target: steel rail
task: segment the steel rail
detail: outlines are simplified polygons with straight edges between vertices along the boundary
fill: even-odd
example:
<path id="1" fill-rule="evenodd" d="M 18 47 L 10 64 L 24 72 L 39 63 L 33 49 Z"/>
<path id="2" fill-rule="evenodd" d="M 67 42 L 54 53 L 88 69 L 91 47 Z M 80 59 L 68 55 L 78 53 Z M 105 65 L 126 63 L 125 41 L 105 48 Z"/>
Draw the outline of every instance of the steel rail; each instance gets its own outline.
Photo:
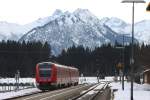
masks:
<path id="1" fill-rule="evenodd" d="M 67 88 L 60 89 L 49 91 L 43 91 L 45 92 L 42 91 L 38 92 L 25 95 L 19 96 L 14 97 L 6 99 L 5 100 L 15 99 L 26 98 L 24 99 L 22 100 L 29 100 L 35 98 L 40 97 L 44 95 L 46 96 L 48 94 L 52 94 L 50 95 L 55 94 L 56 94 L 60 92 L 67 91 L 71 89 L 74 89 L 79 88 L 85 86 L 83 85 L 77 85 L 79 86 L 74 86 Z M 33 95 L 35 96 L 32 96 Z M 29 97 L 28 98 L 28 96 L 29 96 Z M 31 96 L 31 97 L 30 98 L 30 96 Z"/>
<path id="2" fill-rule="evenodd" d="M 89 89 L 85 92 L 73 98 L 69 99 L 70 100 L 77 100 L 81 98 L 87 94 L 89 92 L 97 88 L 97 87 L 102 83 L 98 84 Z M 109 83 L 107 81 L 102 87 L 95 95 L 88 99 L 89 100 L 94 100 L 98 94 L 105 90 Z"/>
<path id="3" fill-rule="evenodd" d="M 103 87 L 101 87 L 103 88 L 99 90 L 91 99 L 92 100 L 94 100 L 97 96 L 98 95 L 103 93 L 106 88 L 107 88 L 109 83 L 107 83 L 109 82 L 105 83 Z"/>

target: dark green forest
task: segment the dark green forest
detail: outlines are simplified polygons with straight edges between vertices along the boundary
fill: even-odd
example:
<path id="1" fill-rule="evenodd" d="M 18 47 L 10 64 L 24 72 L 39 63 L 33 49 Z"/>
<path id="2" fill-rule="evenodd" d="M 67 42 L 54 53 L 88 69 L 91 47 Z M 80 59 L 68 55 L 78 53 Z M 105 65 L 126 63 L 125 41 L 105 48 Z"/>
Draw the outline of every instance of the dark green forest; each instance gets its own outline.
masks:
<path id="1" fill-rule="evenodd" d="M 15 74 L 17 70 L 19 70 L 21 74 L 21 77 L 34 77 L 35 73 L 35 66 L 38 62 L 47 60 L 48 58 L 49 60 L 50 52 L 50 48 L 48 44 L 47 43 L 43 44 L 40 42 L 24 42 L 20 43 L 15 41 L 4 41 L 0 42 L 0 76 L 3 77 L 14 77 Z"/>
<path id="2" fill-rule="evenodd" d="M 123 46 L 117 43 L 114 45 L 109 44 L 105 44 L 100 47 L 97 47 L 91 50 L 90 48 L 85 48 L 82 46 L 73 46 L 69 48 L 66 50 L 62 50 L 61 54 L 57 56 L 52 55 L 51 52 L 51 48 L 47 42 L 43 44 L 44 43 L 38 42 L 25 42 L 23 41 L 22 43 L 14 41 L 4 41 L 0 42 L 0 77 L 14 77 L 15 74 L 18 69 L 20 72 L 21 77 L 34 77 L 35 75 L 35 67 L 38 62 L 49 61 L 65 65 L 72 66 L 79 68 L 80 74 L 82 73 L 86 76 L 96 76 L 98 73 L 100 77 L 107 76 L 118 75 L 119 71 L 117 67 L 118 63 L 120 63 L 124 62 L 124 69 L 125 75 L 129 75 L 131 66 L 130 67 L 131 49 L 131 45 L 127 45 L 123 48 L 125 49 L 119 49 L 115 47 L 121 47 Z M 134 66 L 134 70 L 135 74 L 141 73 L 143 69 L 144 70 L 145 66 L 149 66 L 150 64 L 150 45 L 140 45 L 136 44 L 135 46 L 134 44 L 134 59 L 135 61 Z"/>

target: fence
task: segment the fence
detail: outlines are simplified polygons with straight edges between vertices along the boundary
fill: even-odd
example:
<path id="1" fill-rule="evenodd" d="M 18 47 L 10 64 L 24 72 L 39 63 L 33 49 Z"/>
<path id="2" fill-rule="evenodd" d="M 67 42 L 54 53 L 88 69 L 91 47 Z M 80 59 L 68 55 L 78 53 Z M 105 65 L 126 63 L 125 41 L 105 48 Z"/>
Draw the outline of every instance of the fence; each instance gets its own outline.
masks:
<path id="1" fill-rule="evenodd" d="M 18 83 L 20 84 L 12 83 L 0 83 L 0 92 L 5 92 L 16 91 L 29 88 L 33 88 L 36 86 L 32 83 Z"/>

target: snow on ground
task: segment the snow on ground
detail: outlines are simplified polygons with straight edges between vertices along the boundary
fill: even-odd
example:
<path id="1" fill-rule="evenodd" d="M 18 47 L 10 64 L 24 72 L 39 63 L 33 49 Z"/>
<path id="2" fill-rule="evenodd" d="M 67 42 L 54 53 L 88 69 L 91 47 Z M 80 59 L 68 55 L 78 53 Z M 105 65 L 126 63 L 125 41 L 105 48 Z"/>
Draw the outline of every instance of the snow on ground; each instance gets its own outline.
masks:
<path id="1" fill-rule="evenodd" d="M 130 91 L 131 83 L 129 82 L 125 82 L 124 91 L 122 89 L 122 84 L 119 82 L 114 83 L 116 82 L 114 82 L 110 84 L 112 87 L 112 89 L 117 89 L 119 90 L 115 92 L 114 95 L 114 100 L 130 100 Z M 133 95 L 134 99 L 135 100 L 150 100 L 150 85 L 146 84 L 138 84 L 134 83 Z"/>
<path id="2" fill-rule="evenodd" d="M 16 91 L 17 92 L 13 91 L 9 92 L 4 92 L 0 93 L 0 100 L 9 98 L 14 97 L 21 96 L 31 93 L 41 91 L 36 88 L 29 88 L 31 89 L 27 89 Z M 97 78 L 95 77 L 80 77 L 79 80 L 79 84 L 86 83 L 97 83 Z M 34 83 L 35 85 L 35 79 L 33 78 L 20 78 L 19 81 L 21 83 Z M 15 79 L 13 78 L 4 78 L 6 79 L 2 78 L 0 79 L 0 83 L 15 83 Z"/>
<path id="3" fill-rule="evenodd" d="M 19 78 L 19 83 L 35 83 L 35 79 L 33 78 Z M 16 83 L 16 82 L 15 78 L 1 78 L 0 81 L 0 83 Z"/>
<path id="4" fill-rule="evenodd" d="M 98 83 L 97 77 L 80 77 L 79 80 L 79 84 L 86 83 Z M 110 82 L 114 80 L 114 77 L 110 77 L 112 76 L 108 77 L 105 77 L 105 79 L 101 79 L 99 80 L 100 82 L 103 81 L 110 81 Z"/>
<path id="5" fill-rule="evenodd" d="M 14 97 L 21 96 L 33 93 L 41 91 L 39 89 L 35 88 L 30 88 L 28 89 L 20 90 L 16 91 L 4 92 L 0 92 L 0 100 L 5 99 L 11 98 Z M 33 83 L 35 86 L 35 78 L 20 78 L 19 81 L 19 83 Z M 0 81 L 0 83 L 14 83 L 12 84 L 16 83 L 16 80 L 13 78 L 1 78 Z M 0 89 L 2 88 L 1 86 Z M 6 88 L 8 88 L 7 86 Z"/>
<path id="6" fill-rule="evenodd" d="M 98 81 L 97 82 L 97 77 L 80 77 L 79 80 L 79 84 L 88 83 L 97 83 Z"/>
<path id="7" fill-rule="evenodd" d="M 112 82 L 114 78 L 112 77 L 107 77 L 104 79 L 99 81 L 109 81 L 113 83 L 110 83 L 111 88 L 113 89 L 117 89 L 118 91 L 117 90 L 114 94 L 114 100 L 130 100 L 130 84 L 129 82 L 125 82 L 125 88 L 123 92 L 122 89 L 122 84 L 119 82 Z M 139 84 L 134 83 L 134 100 L 150 100 L 150 85 L 146 84 L 141 85 Z M 41 91 L 36 88 L 30 88 L 32 89 L 27 89 L 16 91 L 18 92 L 13 91 L 9 92 L 0 93 L 0 100 L 3 99 L 4 99 L 12 97 L 21 96 L 26 94 Z M 98 82 L 96 77 L 80 77 L 79 82 L 80 84 L 85 83 L 96 83 Z M 35 82 L 35 79 L 30 78 L 26 78 L 24 79 L 20 79 L 20 82 L 24 83 L 29 82 Z M 12 80 L 10 79 L 0 79 L 0 82 L 15 82 L 13 78 Z"/>
<path id="8" fill-rule="evenodd" d="M 41 91 L 36 88 L 29 88 L 31 89 L 27 89 L 16 91 L 17 92 L 13 91 L 9 92 L 0 93 L 0 100 L 5 99 L 9 99 L 9 98 L 21 96 L 33 93 L 35 93 Z"/>

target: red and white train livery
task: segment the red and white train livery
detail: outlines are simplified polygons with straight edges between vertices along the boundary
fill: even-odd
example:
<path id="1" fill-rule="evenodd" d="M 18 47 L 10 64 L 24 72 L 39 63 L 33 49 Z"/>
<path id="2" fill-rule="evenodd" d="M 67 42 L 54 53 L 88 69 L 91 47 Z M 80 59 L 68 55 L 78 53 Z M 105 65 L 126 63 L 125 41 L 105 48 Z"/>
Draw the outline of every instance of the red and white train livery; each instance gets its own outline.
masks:
<path id="1" fill-rule="evenodd" d="M 66 66 L 57 64 L 50 62 L 41 62 L 43 63 L 38 63 L 36 66 L 36 79 L 37 87 L 42 90 L 48 90 L 52 88 L 53 87 L 59 87 L 66 86 L 77 85 L 79 80 L 79 72 L 77 68 L 71 67 Z"/>

